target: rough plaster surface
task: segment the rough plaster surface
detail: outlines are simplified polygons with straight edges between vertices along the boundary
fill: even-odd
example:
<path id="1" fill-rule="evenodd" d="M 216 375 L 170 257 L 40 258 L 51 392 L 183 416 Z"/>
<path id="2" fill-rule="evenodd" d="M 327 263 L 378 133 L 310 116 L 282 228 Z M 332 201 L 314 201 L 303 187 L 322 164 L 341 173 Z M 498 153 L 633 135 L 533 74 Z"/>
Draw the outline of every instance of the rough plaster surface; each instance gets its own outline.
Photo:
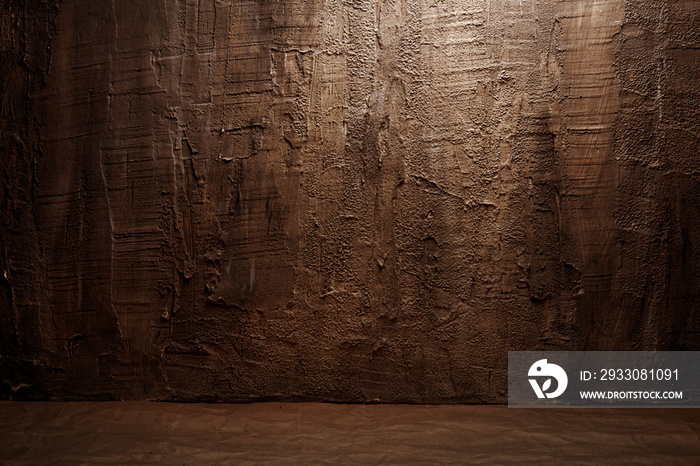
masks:
<path id="1" fill-rule="evenodd" d="M 700 170 L 697 149 L 700 136 L 700 2 L 644 0 L 396 0 L 228 1 L 224 0 L 7 2 L 2 3 L 2 235 L 0 297 L 2 396 L 6 398 L 227 400 L 276 399 L 418 402 L 504 402 L 507 351 L 543 349 L 700 349 Z"/>

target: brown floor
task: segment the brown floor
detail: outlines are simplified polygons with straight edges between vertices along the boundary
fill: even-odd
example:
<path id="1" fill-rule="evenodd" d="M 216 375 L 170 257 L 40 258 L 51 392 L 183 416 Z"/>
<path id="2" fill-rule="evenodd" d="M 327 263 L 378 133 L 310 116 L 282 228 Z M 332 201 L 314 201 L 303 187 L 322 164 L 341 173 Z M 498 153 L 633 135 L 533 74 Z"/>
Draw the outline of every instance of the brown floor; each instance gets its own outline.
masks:
<path id="1" fill-rule="evenodd" d="M 626 409 L 530 410 L 491 406 L 342 405 L 311 403 L 263 403 L 232 405 L 135 402 L 26 403 L 20 402 L 0 402 L 0 464 L 166 464 L 170 465 L 235 464 L 620 464 L 700 464 L 700 409 Z"/>

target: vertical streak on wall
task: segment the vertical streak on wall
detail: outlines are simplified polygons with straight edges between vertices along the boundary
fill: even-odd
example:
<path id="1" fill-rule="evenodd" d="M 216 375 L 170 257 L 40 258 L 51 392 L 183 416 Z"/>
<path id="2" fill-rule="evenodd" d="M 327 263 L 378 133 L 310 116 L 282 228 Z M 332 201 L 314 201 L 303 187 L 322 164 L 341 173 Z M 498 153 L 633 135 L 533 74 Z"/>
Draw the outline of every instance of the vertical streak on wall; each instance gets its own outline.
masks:
<path id="1" fill-rule="evenodd" d="M 18 397 L 27 399 L 48 397 L 47 391 L 41 385 L 26 382 L 33 379 L 42 379 L 53 383 L 63 375 L 57 364 L 48 369 L 44 361 L 46 353 L 56 354 L 55 328 L 43 304 L 50 292 L 45 287 L 46 268 L 41 259 L 41 247 L 36 226 L 36 214 L 34 204 L 36 184 L 36 167 L 40 156 L 39 140 L 42 129 L 40 119 L 36 117 L 34 100 L 45 84 L 51 60 L 49 45 L 55 30 L 56 4 L 37 0 L 24 2 L 3 2 L 0 15 L 0 115 L 0 213 L 2 220 L 0 231 L 0 393 L 3 398 Z"/>
<path id="2" fill-rule="evenodd" d="M 74 31 L 55 38 L 51 47 L 58 52 L 53 58 L 47 80 L 47 91 L 42 102 L 45 106 L 42 114 L 41 153 L 36 172 L 37 182 L 35 202 L 36 221 L 43 262 L 46 268 L 46 285 L 49 305 L 44 307 L 45 317 L 55 328 L 42 328 L 42 333 L 56 335 L 55 348 L 50 349 L 50 364 L 56 364 L 65 370 L 65 381 L 69 387 L 83 386 L 83 394 L 99 396 L 107 387 L 101 384 L 100 367 L 102 356 L 113 354 L 119 342 L 118 318 L 113 307 L 112 233 L 107 189 L 102 174 L 101 151 L 108 125 L 109 101 L 108 93 L 109 69 L 101 60 L 110 54 L 110 35 L 98 36 L 85 30 L 74 10 L 78 5 L 68 2 L 60 6 L 57 29 Z M 109 15 L 104 5 L 93 4 L 84 13 L 94 20 L 88 25 L 95 30 L 109 30 Z"/>
<path id="3" fill-rule="evenodd" d="M 628 349 L 629 341 L 619 336 L 625 332 L 625 311 L 620 305 L 620 257 L 617 228 L 613 219 L 618 178 L 618 169 L 614 152 L 614 125 L 619 107 L 619 86 L 614 66 L 615 41 L 619 40 L 619 35 L 624 13 L 624 1 L 581 0 L 557 3 L 559 20 L 562 28 L 562 81 L 560 85 L 562 100 L 560 112 L 561 137 L 558 146 L 560 163 L 563 168 L 564 184 L 564 196 L 563 207 L 566 239 L 570 249 L 566 252 L 572 262 L 583 274 L 582 295 L 580 299 L 579 322 L 583 336 L 582 348 L 602 350 Z"/>
<path id="4" fill-rule="evenodd" d="M 164 112 L 165 95 L 154 77 L 150 54 L 142 52 L 164 41 L 162 33 L 167 24 L 158 7 L 145 7 L 139 2 L 65 2 L 61 4 L 56 28 L 70 33 L 56 35 L 52 44 L 54 57 L 39 104 L 42 121 L 41 156 L 37 169 L 36 224 L 47 272 L 46 286 L 50 295 L 43 308 L 56 330 L 45 330 L 46 335 L 56 334 L 57 341 L 52 363 L 63 367 L 66 392 L 80 391 L 81 396 L 106 397 L 116 384 L 121 387 L 127 397 L 142 397 L 153 390 L 152 379 L 159 379 L 151 338 L 151 324 L 159 318 L 163 299 L 154 284 L 167 281 L 160 264 L 164 234 L 163 226 L 164 206 L 172 182 L 167 124 L 158 116 Z"/>
<path id="5" fill-rule="evenodd" d="M 700 221 L 700 107 L 700 87 L 697 82 L 700 71 L 700 4 L 697 0 L 687 1 L 662 1 L 668 20 L 657 30 L 665 40 L 659 40 L 664 46 L 656 92 L 664 98 L 659 108 L 660 156 L 667 156 L 668 162 L 663 171 L 665 191 L 671 193 L 668 200 L 670 220 L 669 224 L 668 275 L 669 300 L 666 306 L 659 306 L 656 340 L 661 347 L 677 350 L 697 350 L 700 343 Z"/>
<path id="6" fill-rule="evenodd" d="M 620 97 L 620 110 L 616 127 L 616 152 L 619 162 L 619 186 L 615 219 L 620 232 L 621 274 L 622 284 L 621 308 L 632 310 L 625 332 L 637 347 L 658 347 L 662 341 L 661 335 L 670 330 L 664 326 L 670 295 L 669 282 L 655 277 L 671 274 L 671 252 L 669 247 L 671 222 L 669 194 L 675 191 L 663 174 L 666 158 L 661 117 L 669 78 L 665 58 L 668 41 L 664 38 L 668 32 L 668 2 L 627 0 L 625 4 L 625 15 L 616 63 L 616 71 L 621 82 Z"/>
<path id="7" fill-rule="evenodd" d="M 173 195 L 172 153 L 168 119 L 164 118 L 167 96 L 154 69 L 152 51 L 168 42 L 172 22 L 168 20 L 167 6 L 163 3 L 147 4 L 134 0 L 116 1 L 105 3 L 109 9 L 106 13 L 108 21 L 104 30 L 95 30 L 90 17 L 84 20 L 84 34 L 92 40 L 107 36 L 110 47 L 107 51 L 109 76 L 107 82 L 97 82 L 98 87 L 107 86 L 108 107 L 106 111 L 108 125 L 101 137 L 102 178 L 108 193 L 112 251 L 111 263 L 113 280 L 111 302 L 120 323 L 119 335 L 122 340 L 118 356 L 113 355 L 104 378 L 128 388 L 129 396 L 140 397 L 157 389 L 153 382 L 162 378 L 157 362 L 159 353 L 152 343 L 162 312 L 171 298 L 163 293 L 162 284 L 170 282 L 174 271 L 163 266 L 167 260 L 168 242 L 173 235 L 167 227 L 171 213 L 169 209 Z"/>

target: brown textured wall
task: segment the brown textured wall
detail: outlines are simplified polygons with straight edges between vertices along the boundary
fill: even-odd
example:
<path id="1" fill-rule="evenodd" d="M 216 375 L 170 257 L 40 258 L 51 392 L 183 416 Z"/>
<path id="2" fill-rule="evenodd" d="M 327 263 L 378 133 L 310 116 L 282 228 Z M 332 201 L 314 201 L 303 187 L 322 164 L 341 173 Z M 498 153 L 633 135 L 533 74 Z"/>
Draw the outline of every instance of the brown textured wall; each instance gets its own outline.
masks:
<path id="1" fill-rule="evenodd" d="M 2 3 L 2 237 L 0 291 L 2 397 L 10 398 L 96 398 L 201 400 L 302 399 L 423 402 L 504 402 L 507 351 L 542 349 L 700 349 L 700 160 L 697 152 L 700 135 L 700 1 L 615 0 L 325 0 L 31 1 Z"/>

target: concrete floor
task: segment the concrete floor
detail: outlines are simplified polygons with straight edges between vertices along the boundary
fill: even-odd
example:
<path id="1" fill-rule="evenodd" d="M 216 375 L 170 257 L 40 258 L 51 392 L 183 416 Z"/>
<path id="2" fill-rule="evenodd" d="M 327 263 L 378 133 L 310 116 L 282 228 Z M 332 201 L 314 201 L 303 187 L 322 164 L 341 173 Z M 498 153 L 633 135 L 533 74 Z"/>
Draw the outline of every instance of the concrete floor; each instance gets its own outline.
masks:
<path id="1" fill-rule="evenodd" d="M 550 410 L 510 409 L 500 406 L 464 406 L 346 405 L 310 403 L 192 404 L 141 402 L 0 402 L 0 464 L 157 464 L 180 465 L 233 464 L 528 464 L 700 464 L 700 409 L 590 409 Z"/>

